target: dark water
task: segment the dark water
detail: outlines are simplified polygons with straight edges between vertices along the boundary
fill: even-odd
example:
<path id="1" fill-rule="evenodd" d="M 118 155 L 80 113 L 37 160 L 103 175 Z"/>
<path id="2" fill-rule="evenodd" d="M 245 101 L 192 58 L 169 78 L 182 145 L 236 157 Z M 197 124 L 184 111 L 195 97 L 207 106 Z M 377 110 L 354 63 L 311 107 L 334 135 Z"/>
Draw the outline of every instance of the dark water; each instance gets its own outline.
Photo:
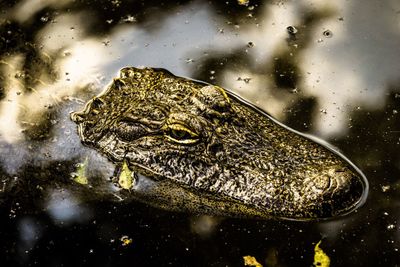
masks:
<path id="1" fill-rule="evenodd" d="M 264 266 L 312 266 L 315 244 L 322 239 L 321 247 L 331 259 L 331 266 L 400 266 L 400 4 L 398 0 L 310 1 L 251 1 L 246 5 L 240 5 L 238 1 L 92 1 L 54 0 L 40 1 L 0 1 L 0 266 L 244 266 L 243 256 L 252 255 Z M 262 221 L 245 219 L 219 218 L 168 212 L 137 203 L 116 202 L 91 196 L 91 191 L 72 181 L 71 174 L 87 159 L 87 172 L 90 180 L 106 179 L 113 174 L 113 166 L 94 151 L 81 146 L 74 124 L 69 119 L 69 112 L 81 109 L 84 103 L 99 92 L 123 66 L 149 66 L 167 69 L 175 74 L 209 82 L 231 89 L 295 129 L 315 135 L 335 145 L 364 172 L 370 183 L 370 190 L 366 205 L 348 216 L 321 222 Z M 123 246 L 123 238 L 133 242 Z"/>

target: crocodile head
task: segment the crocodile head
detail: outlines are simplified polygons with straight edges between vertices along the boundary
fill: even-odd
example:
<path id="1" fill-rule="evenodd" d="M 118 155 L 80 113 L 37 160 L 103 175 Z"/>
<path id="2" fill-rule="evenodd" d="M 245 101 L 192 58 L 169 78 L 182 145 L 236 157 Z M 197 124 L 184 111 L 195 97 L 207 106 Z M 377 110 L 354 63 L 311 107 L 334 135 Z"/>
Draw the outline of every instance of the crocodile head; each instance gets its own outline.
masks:
<path id="1" fill-rule="evenodd" d="M 186 209 L 222 214 L 293 219 L 298 220 L 330 217 L 347 213 L 360 205 L 365 199 L 368 184 L 365 178 L 347 159 L 325 146 L 284 126 L 259 109 L 220 87 L 175 76 L 162 69 L 139 69 L 130 67 L 120 70 L 120 77 L 116 78 L 102 94 L 89 101 L 83 111 L 74 113 L 70 116 L 78 125 L 79 134 L 83 143 L 98 150 L 114 163 L 126 162 L 129 169 L 139 174 L 138 178 L 151 180 L 154 186 L 145 188 L 150 192 L 137 194 L 146 197 L 146 201 L 164 203 L 163 208 Z M 129 193 L 134 194 L 140 191 L 134 184 Z"/>

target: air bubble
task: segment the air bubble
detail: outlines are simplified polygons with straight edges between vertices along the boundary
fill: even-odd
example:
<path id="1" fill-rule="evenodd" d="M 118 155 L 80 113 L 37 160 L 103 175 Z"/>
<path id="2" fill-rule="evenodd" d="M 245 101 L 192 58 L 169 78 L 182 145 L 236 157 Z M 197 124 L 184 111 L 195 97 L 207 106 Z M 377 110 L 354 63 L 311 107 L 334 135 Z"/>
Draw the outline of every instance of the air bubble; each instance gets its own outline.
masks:
<path id="1" fill-rule="evenodd" d="M 254 43 L 250 41 L 249 43 L 248 41 L 247 47 L 251 48 L 254 47 Z"/>
<path id="2" fill-rule="evenodd" d="M 327 38 L 331 38 L 333 35 L 332 31 L 328 30 L 326 30 L 323 32 L 323 36 Z"/>
<path id="3" fill-rule="evenodd" d="M 292 26 L 289 26 L 286 28 L 288 33 L 291 35 L 295 35 L 298 31 L 296 27 Z"/>

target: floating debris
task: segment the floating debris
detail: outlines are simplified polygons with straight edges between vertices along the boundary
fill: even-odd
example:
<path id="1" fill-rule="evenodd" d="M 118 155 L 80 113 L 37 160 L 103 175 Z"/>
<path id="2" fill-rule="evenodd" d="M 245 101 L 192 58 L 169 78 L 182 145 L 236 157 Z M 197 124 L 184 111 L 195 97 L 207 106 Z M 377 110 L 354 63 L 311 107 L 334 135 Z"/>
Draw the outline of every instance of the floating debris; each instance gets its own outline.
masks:
<path id="1" fill-rule="evenodd" d="M 127 164 L 126 161 L 124 161 L 122 166 L 121 171 L 118 178 L 118 183 L 123 189 L 127 189 L 127 190 L 132 188 L 134 182 L 133 177 L 134 173 L 129 169 Z"/>
<path id="2" fill-rule="evenodd" d="M 120 22 L 123 23 L 132 23 L 137 22 L 137 20 L 135 16 L 131 15 L 128 15 L 126 16 L 122 18 L 121 18 Z"/>
<path id="3" fill-rule="evenodd" d="M 246 7 L 249 3 L 249 0 L 238 0 L 238 4 L 241 5 L 245 5 Z"/>
<path id="4" fill-rule="evenodd" d="M 330 265 L 330 260 L 329 256 L 318 246 L 320 245 L 322 240 L 321 239 L 316 245 L 314 249 L 315 254 L 314 255 L 314 261 L 313 265 L 316 266 L 325 267 L 329 267 Z"/>
<path id="5" fill-rule="evenodd" d="M 288 33 L 291 35 L 295 35 L 298 31 L 299 30 L 295 27 L 293 26 L 289 26 L 286 28 Z"/>
<path id="6" fill-rule="evenodd" d="M 88 179 L 86 175 L 86 170 L 88 163 L 88 159 L 87 157 L 83 163 L 79 163 L 75 166 L 77 167 L 75 172 L 74 172 L 70 175 L 72 176 L 74 181 L 78 183 L 83 185 L 87 185 L 88 183 Z"/>
<path id="7" fill-rule="evenodd" d="M 395 229 L 395 225 L 393 224 L 389 224 L 387 227 L 388 230 L 392 230 Z"/>
<path id="8" fill-rule="evenodd" d="M 382 193 L 383 191 L 384 193 L 390 190 L 391 186 L 390 188 L 390 185 L 385 185 L 381 186 Z"/>
<path id="9" fill-rule="evenodd" d="M 251 80 L 253 78 L 247 77 L 245 78 L 239 77 L 238 76 L 237 81 L 242 81 L 246 83 L 247 85 Z"/>
<path id="10" fill-rule="evenodd" d="M 131 245 L 133 241 L 132 238 L 128 237 L 130 236 L 125 235 L 121 237 L 120 240 L 122 242 L 122 246 L 127 246 Z"/>
<path id="11" fill-rule="evenodd" d="M 257 261 L 255 257 L 251 256 L 247 255 L 249 256 L 243 256 L 244 261 L 244 265 L 246 266 L 261 267 L 263 266 Z"/>
<path id="12" fill-rule="evenodd" d="M 251 48 L 254 47 L 254 43 L 250 41 L 250 42 L 247 43 L 247 47 Z"/>

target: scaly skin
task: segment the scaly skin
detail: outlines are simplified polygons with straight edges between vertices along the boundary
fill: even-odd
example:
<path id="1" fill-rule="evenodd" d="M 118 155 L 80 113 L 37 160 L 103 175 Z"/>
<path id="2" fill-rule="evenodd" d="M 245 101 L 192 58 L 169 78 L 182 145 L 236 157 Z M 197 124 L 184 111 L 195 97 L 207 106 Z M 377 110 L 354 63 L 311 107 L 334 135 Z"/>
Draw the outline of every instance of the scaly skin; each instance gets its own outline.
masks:
<path id="1" fill-rule="evenodd" d="M 364 201 L 368 184 L 362 174 L 347 160 L 330 149 L 280 124 L 262 111 L 220 87 L 175 76 L 165 70 L 148 68 L 142 69 L 129 67 L 121 70 L 120 74 L 103 93 L 89 102 L 83 111 L 72 114 L 72 118 L 78 125 L 79 133 L 83 143 L 98 150 L 117 165 L 126 162 L 131 170 L 136 173 L 133 185 L 129 191 L 135 198 L 164 208 L 226 215 L 303 220 L 336 216 L 350 212 Z"/>

